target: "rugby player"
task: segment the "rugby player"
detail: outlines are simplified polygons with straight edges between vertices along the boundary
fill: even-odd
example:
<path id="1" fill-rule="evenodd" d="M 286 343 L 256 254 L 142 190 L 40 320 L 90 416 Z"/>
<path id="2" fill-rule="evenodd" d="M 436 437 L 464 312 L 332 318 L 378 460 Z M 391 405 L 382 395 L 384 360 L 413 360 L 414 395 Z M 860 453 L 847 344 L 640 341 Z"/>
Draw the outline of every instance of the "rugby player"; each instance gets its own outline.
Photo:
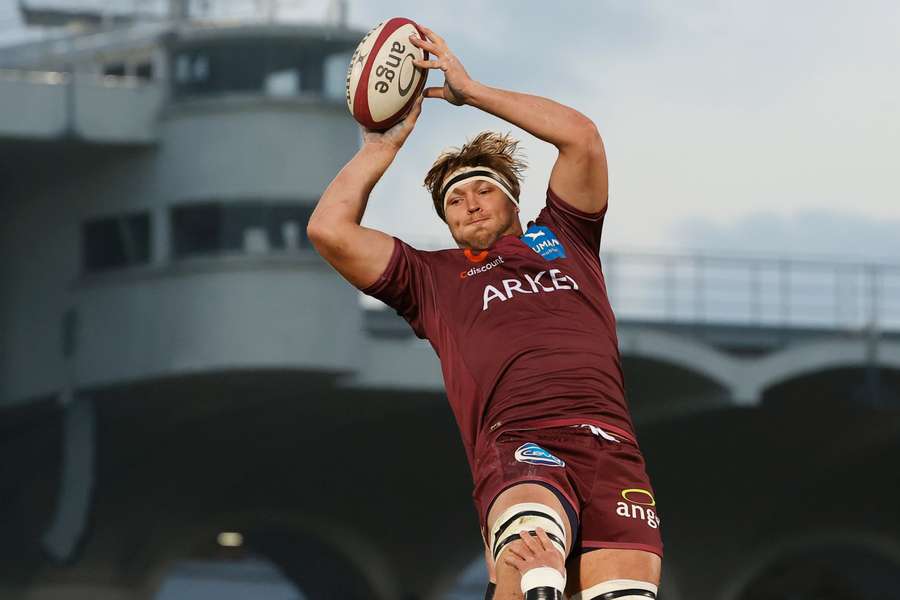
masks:
<path id="1" fill-rule="evenodd" d="M 441 37 L 423 26 L 426 38 L 411 37 L 411 42 L 433 56 L 415 65 L 444 72 L 444 86 L 424 89 L 423 96 L 476 107 L 523 129 L 559 149 L 548 184 L 546 205 L 524 231 L 519 219 L 520 180 L 525 167 L 517 153 L 517 141 L 489 131 L 438 158 L 424 179 L 438 215 L 447 225 L 459 248 L 433 252 L 418 251 L 395 237 L 360 225 L 370 192 L 388 168 L 420 117 L 423 98 L 419 98 L 405 119 L 384 133 L 364 130 L 362 147 L 329 184 L 309 221 L 308 236 L 318 251 L 348 282 L 399 311 L 420 338 L 428 339 L 440 358 L 447 395 L 458 424 L 474 481 L 474 501 L 479 515 L 491 583 L 485 596 L 494 600 L 552 598 L 623 600 L 655 598 L 660 579 L 662 548 L 656 504 L 626 404 L 615 327 L 599 259 L 599 248 L 607 201 L 607 170 L 604 146 L 595 124 L 581 113 L 545 98 L 493 88 L 472 79 Z"/>

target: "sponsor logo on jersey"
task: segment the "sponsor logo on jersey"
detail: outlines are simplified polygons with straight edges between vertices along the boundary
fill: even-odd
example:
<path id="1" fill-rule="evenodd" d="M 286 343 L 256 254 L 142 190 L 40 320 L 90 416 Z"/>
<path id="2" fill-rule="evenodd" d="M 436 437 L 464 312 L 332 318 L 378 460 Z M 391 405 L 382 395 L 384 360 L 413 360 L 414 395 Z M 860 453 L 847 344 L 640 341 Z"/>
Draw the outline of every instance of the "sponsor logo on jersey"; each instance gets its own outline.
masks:
<path id="1" fill-rule="evenodd" d="M 534 251 L 548 261 L 566 257 L 565 251 L 563 246 L 556 236 L 548 227 L 532 224 L 520 239 Z"/>
<path id="2" fill-rule="evenodd" d="M 504 279 L 497 285 L 488 284 L 483 289 L 483 311 L 487 310 L 491 301 L 496 300 L 503 302 L 511 299 L 514 294 L 533 294 L 545 292 L 553 292 L 561 290 L 580 290 L 577 282 L 570 275 L 565 275 L 558 269 L 551 269 L 547 271 L 541 271 L 534 275 L 526 273 L 522 274 L 523 279 L 515 278 Z"/>
<path id="3" fill-rule="evenodd" d="M 656 505 L 655 499 L 653 495 L 650 491 L 639 488 L 622 489 L 621 495 L 624 501 L 618 501 L 616 504 L 616 514 L 620 517 L 633 519 L 643 521 L 650 527 L 656 530 L 660 525 L 660 520 L 654 509 Z"/>
<path id="4" fill-rule="evenodd" d="M 472 252 L 472 250 L 468 248 L 464 249 L 464 254 L 468 261 L 472 263 L 481 263 L 487 258 L 489 254 L 487 250 L 483 250 L 477 254 Z"/>
<path id="5" fill-rule="evenodd" d="M 515 459 L 520 462 L 537 465 L 556 467 L 565 467 L 565 462 L 534 443 L 525 443 L 518 448 L 515 452 Z"/>
<path id="6" fill-rule="evenodd" d="M 471 268 L 467 271 L 461 271 L 459 275 L 461 280 L 490 270 L 504 263 L 504 260 L 502 256 L 498 256 L 497 258 L 481 266 Z"/>

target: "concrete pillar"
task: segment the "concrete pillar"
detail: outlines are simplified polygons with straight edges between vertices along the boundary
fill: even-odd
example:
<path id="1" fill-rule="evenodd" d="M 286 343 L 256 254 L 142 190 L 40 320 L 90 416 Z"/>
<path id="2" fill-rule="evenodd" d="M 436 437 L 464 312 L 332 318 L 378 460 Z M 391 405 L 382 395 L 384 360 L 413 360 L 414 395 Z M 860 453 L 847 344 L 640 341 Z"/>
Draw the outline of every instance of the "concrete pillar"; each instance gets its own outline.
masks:
<path id="1" fill-rule="evenodd" d="M 58 562 L 65 563 L 73 560 L 78 546 L 85 535 L 93 496 L 95 473 L 96 423 L 95 410 L 92 400 L 71 391 L 63 392 L 61 400 L 64 404 L 63 435 L 60 490 L 53 521 L 41 540 L 42 546 L 51 558 Z"/>

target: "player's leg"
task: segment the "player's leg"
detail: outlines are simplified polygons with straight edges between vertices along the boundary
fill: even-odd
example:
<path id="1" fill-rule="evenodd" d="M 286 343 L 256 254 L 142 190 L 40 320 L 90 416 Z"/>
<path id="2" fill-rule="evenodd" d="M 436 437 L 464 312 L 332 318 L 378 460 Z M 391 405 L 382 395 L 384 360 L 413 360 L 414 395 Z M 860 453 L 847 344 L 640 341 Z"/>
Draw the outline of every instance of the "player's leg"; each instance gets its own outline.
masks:
<path id="1" fill-rule="evenodd" d="M 563 563 L 571 548 L 573 534 L 566 510 L 555 493 L 543 485 L 532 483 L 521 483 L 506 489 L 494 501 L 488 513 L 487 522 L 489 532 L 488 541 L 490 548 L 489 567 L 495 574 L 496 588 L 494 600 L 521 600 L 523 596 L 522 581 L 523 574 L 514 566 L 501 559 L 504 553 L 525 546 L 520 538 L 526 532 L 534 531 L 539 527 L 545 531 L 550 544 L 559 555 L 559 566 L 564 570 Z M 524 595 L 529 600 L 533 597 L 538 598 L 554 598 L 549 588 L 558 588 L 560 599 L 565 585 L 565 572 L 560 572 L 557 578 L 549 571 L 543 571 L 526 578 L 526 583 L 532 582 L 535 593 Z"/>
<path id="2" fill-rule="evenodd" d="M 661 575 L 661 558 L 656 554 L 648 551 L 628 549 L 607 549 L 593 549 L 573 558 L 569 564 L 567 591 L 571 600 L 592 600 L 596 599 L 639 600 L 655 599 Z"/>

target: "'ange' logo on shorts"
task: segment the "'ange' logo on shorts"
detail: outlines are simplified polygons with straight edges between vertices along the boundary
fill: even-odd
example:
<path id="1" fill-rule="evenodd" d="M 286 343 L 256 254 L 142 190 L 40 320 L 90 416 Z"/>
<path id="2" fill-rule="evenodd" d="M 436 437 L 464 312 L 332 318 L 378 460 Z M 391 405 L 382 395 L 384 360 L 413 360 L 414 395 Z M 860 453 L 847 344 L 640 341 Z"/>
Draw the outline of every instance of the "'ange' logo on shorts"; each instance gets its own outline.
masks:
<path id="1" fill-rule="evenodd" d="M 533 443 L 526 443 L 519 447 L 515 452 L 515 459 L 520 462 L 537 465 L 557 467 L 565 467 L 565 462 L 539 446 Z"/>
<path id="2" fill-rule="evenodd" d="M 624 501 L 620 501 L 616 503 L 616 514 L 621 517 L 629 518 L 644 521 L 650 528 L 657 529 L 660 525 L 660 520 L 655 511 L 656 502 L 654 496 L 650 491 L 639 488 L 629 488 L 621 491 L 621 495 Z"/>

